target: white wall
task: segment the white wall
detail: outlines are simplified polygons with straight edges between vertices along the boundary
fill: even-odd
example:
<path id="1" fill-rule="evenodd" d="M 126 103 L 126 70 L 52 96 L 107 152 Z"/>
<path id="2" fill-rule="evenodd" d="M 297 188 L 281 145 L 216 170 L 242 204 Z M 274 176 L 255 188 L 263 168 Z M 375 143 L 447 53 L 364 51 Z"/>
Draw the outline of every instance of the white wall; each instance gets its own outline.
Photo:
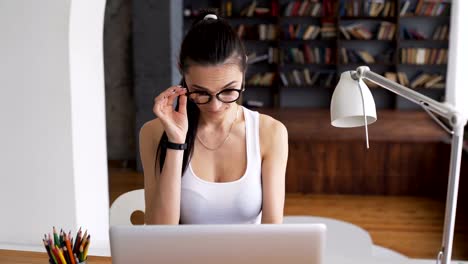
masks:
<path id="1" fill-rule="evenodd" d="M 448 69 L 446 97 L 448 102 L 452 104 L 463 113 L 468 116 L 468 66 L 468 27 L 467 29 L 468 21 L 468 1 L 464 0 L 453 0 L 452 5 L 452 15 L 450 24 L 451 28 L 450 30 L 449 53 Z"/>
<path id="2" fill-rule="evenodd" d="M 1 176 L 0 189 L 0 249 L 42 250 L 41 241 L 43 234 L 51 231 L 52 226 L 62 227 L 75 233 L 80 226 L 87 229 L 92 236 L 90 255 L 109 255 L 108 230 L 108 196 L 106 154 L 104 91 L 102 52 L 102 35 L 105 0 L 72 1 L 56 0 L 0 0 L 0 90 L 0 172 Z"/>

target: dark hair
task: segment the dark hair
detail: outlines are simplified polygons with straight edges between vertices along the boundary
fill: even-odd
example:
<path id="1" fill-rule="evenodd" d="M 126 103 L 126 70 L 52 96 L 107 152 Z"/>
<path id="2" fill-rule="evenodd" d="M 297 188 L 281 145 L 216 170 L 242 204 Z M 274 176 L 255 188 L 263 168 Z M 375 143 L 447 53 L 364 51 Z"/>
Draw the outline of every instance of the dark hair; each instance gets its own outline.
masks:
<path id="1" fill-rule="evenodd" d="M 229 59 L 238 59 L 238 63 L 241 70 L 245 74 L 247 66 L 247 61 L 245 49 L 239 37 L 232 27 L 223 19 L 218 16 L 218 20 L 213 18 L 203 19 L 208 14 L 213 14 L 217 15 L 215 10 L 204 9 L 206 10 L 201 10 L 200 14 L 194 22 L 184 38 L 181 47 L 179 57 L 179 66 L 182 75 L 186 72 L 191 65 L 203 65 L 210 66 L 222 64 Z M 197 105 L 187 99 L 188 130 L 186 138 L 187 148 L 184 152 L 183 158 L 182 175 L 187 168 L 193 152 L 200 112 Z M 166 132 L 164 131 L 157 149 L 156 160 L 160 153 L 159 161 L 160 171 L 162 171 L 165 160 L 167 149 L 162 143 L 168 140 Z M 180 85 L 187 88 L 183 75 Z M 178 112 L 179 104 L 177 99 L 176 109 Z"/>

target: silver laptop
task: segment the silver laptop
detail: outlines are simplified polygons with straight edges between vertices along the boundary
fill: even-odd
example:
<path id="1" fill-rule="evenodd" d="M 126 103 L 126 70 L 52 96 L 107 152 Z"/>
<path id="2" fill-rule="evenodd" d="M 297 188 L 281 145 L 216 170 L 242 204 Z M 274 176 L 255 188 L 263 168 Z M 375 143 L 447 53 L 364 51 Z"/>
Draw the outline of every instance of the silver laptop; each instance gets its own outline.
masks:
<path id="1" fill-rule="evenodd" d="M 271 224 L 267 225 L 187 225 L 171 226 L 160 225 L 138 226 L 110 226 L 111 254 L 113 264 L 127 264 L 131 263 L 148 264 L 160 263 L 164 264 L 177 263 L 206 264 L 264 264 L 283 264 L 287 263 L 302 264 L 322 264 L 325 244 L 326 227 L 322 224 Z"/>

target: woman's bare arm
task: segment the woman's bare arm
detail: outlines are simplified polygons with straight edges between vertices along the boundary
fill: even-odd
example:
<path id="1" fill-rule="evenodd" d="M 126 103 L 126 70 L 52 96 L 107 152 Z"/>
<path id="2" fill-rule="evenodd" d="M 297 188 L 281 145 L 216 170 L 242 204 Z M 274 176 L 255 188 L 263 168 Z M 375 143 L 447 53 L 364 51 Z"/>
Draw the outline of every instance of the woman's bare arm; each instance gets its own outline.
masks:
<path id="1" fill-rule="evenodd" d="M 283 219 L 285 196 L 285 178 L 288 155 L 288 135 L 286 127 L 280 122 L 268 116 L 262 115 L 260 121 L 260 126 L 261 146 L 263 155 L 262 166 L 262 188 L 263 196 L 262 217 L 261 224 L 278 224 L 282 223 Z"/>
<path id="2" fill-rule="evenodd" d="M 183 151 L 167 149 L 165 161 L 162 172 L 160 174 L 159 163 L 159 156 L 156 160 L 156 151 L 161 136 L 164 130 L 159 119 L 155 119 L 146 123 L 140 130 L 140 152 L 144 173 L 145 203 L 145 224 L 178 224 L 180 217 L 180 202 L 181 180 L 183 157 Z"/>

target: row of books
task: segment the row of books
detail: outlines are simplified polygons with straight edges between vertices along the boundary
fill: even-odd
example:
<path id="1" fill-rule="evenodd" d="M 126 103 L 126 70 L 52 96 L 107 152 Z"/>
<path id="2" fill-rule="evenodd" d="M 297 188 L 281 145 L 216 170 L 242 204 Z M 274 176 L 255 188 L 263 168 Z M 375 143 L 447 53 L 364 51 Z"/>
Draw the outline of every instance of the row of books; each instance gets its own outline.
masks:
<path id="1" fill-rule="evenodd" d="M 414 28 L 408 28 L 404 27 L 402 28 L 403 32 L 403 36 L 405 39 L 412 40 L 426 40 L 430 38 L 423 32 Z M 435 40 L 448 40 L 448 38 L 449 30 L 448 25 L 440 25 L 438 26 L 437 26 L 432 35 L 432 39 Z"/>
<path id="2" fill-rule="evenodd" d="M 447 49 L 431 48 L 402 48 L 400 54 L 400 62 L 404 64 L 447 64 L 448 51 Z"/>
<path id="3" fill-rule="evenodd" d="M 343 48 L 341 48 L 341 62 L 346 64 L 347 63 L 354 63 L 363 62 L 369 64 L 375 63 L 375 59 L 373 55 L 371 55 L 368 51 L 362 50 L 354 50 Z"/>
<path id="4" fill-rule="evenodd" d="M 274 47 L 269 47 L 267 53 L 259 55 L 255 52 L 250 53 L 248 56 L 248 64 L 253 64 L 263 62 L 267 62 L 271 64 L 274 63 L 279 63 L 280 59 L 280 54 L 278 48 Z"/>
<path id="5" fill-rule="evenodd" d="M 273 40 L 277 39 L 277 28 L 275 24 L 267 24 L 249 25 L 241 24 L 236 27 L 237 34 L 240 38 L 245 39 L 250 39 L 269 40 Z"/>
<path id="6" fill-rule="evenodd" d="M 287 48 L 282 50 L 282 57 L 281 62 L 284 63 L 310 64 L 329 64 L 334 63 L 334 52 L 331 48 L 319 47 L 311 48 L 309 45 L 305 45 L 299 48 Z"/>
<path id="7" fill-rule="evenodd" d="M 336 37 L 336 28 L 334 23 L 328 22 L 324 22 L 321 26 L 317 25 L 295 24 L 290 24 L 283 26 L 282 30 L 284 39 L 294 39 L 311 40 L 318 39 L 319 37 L 323 39 L 332 38 Z"/>
<path id="8" fill-rule="evenodd" d="M 340 16 L 362 16 L 379 17 L 377 16 L 383 17 L 394 16 L 395 12 L 395 1 L 391 0 L 340 0 Z"/>
<path id="9" fill-rule="evenodd" d="M 280 76 L 281 84 L 286 87 L 291 86 L 316 86 L 331 87 L 332 83 L 335 73 L 333 72 L 320 72 L 320 71 L 311 73 L 309 69 L 303 69 L 301 70 L 296 70 L 285 72 L 280 72 Z"/>
<path id="10" fill-rule="evenodd" d="M 322 15 L 322 3 L 321 3 L 317 1 L 303 0 L 305 1 L 297 1 L 289 2 L 284 9 L 283 14 L 283 16 L 318 16 Z"/>
<path id="11" fill-rule="evenodd" d="M 341 62 L 346 64 L 347 63 L 361 63 L 372 64 L 377 62 L 382 63 L 391 63 L 393 56 L 393 50 L 389 49 L 383 52 L 379 52 L 376 56 L 374 56 L 366 50 L 356 50 L 352 49 L 340 48 L 340 54 Z"/>
<path id="12" fill-rule="evenodd" d="M 256 73 L 247 80 L 247 85 L 256 86 L 272 86 L 274 82 L 275 78 L 275 73 L 273 72 L 267 72 L 263 73 Z"/>
<path id="13" fill-rule="evenodd" d="M 271 6 L 269 7 L 259 7 L 257 1 L 254 0 L 243 8 L 238 15 L 247 17 L 260 16 L 277 16 L 278 14 L 278 2 L 276 1 L 271 1 Z M 232 16 L 232 3 L 231 1 L 227 1 L 225 5 L 225 11 L 227 17 Z"/>
<path id="14" fill-rule="evenodd" d="M 416 5 L 414 9 L 411 9 L 412 5 L 411 4 L 411 0 L 405 0 L 401 6 L 400 12 L 400 16 L 409 16 L 413 15 L 422 16 L 448 16 L 450 13 L 450 2 L 446 0 L 440 0 L 436 1 L 432 0 L 419 0 Z"/>
<path id="15" fill-rule="evenodd" d="M 384 21 L 380 23 L 380 26 L 377 32 L 376 36 L 366 27 L 360 23 L 353 24 L 345 26 L 340 26 L 339 28 L 343 36 L 348 40 L 352 39 L 367 40 L 373 39 L 384 40 L 393 40 L 396 30 L 396 24 Z"/>
<path id="16" fill-rule="evenodd" d="M 311 39 L 317 39 L 317 38 L 322 31 L 320 26 L 316 25 L 306 25 L 302 24 L 296 25 L 290 24 L 283 27 L 283 37 L 286 39 L 302 39 L 306 40 Z"/>
<path id="17" fill-rule="evenodd" d="M 324 39 L 331 38 L 335 38 L 337 35 L 337 28 L 335 23 L 334 20 L 332 20 L 322 19 L 321 24 L 322 22 L 321 33 L 321 37 Z"/>
<path id="18" fill-rule="evenodd" d="M 286 25 L 288 26 L 283 27 L 283 37 L 286 39 L 297 39 L 310 40 L 317 39 L 321 32 L 321 27 L 317 25 L 308 25 L 300 24 L 296 25 L 292 24 Z"/>
<path id="19" fill-rule="evenodd" d="M 411 80 L 408 80 L 406 73 L 402 72 L 398 72 L 397 75 L 398 81 L 403 85 L 407 87 L 416 88 L 445 88 L 445 85 L 444 76 L 440 74 L 433 74 L 421 72 L 417 73 Z M 385 76 L 388 78 L 390 77 Z"/>
<path id="20" fill-rule="evenodd" d="M 420 72 L 416 73 L 410 80 L 405 72 L 385 72 L 383 75 L 388 79 L 398 83 L 406 87 L 411 88 L 433 88 L 438 89 L 445 88 L 445 83 L 443 75 L 439 74 L 432 74 Z M 378 88 L 379 86 L 369 81 L 365 81 L 367 86 L 370 88 Z"/>
<path id="21" fill-rule="evenodd" d="M 293 1 L 288 3 L 285 7 L 283 12 L 283 16 L 321 16 L 322 14 L 322 3 L 316 0 L 305 0 L 301 1 Z"/>

